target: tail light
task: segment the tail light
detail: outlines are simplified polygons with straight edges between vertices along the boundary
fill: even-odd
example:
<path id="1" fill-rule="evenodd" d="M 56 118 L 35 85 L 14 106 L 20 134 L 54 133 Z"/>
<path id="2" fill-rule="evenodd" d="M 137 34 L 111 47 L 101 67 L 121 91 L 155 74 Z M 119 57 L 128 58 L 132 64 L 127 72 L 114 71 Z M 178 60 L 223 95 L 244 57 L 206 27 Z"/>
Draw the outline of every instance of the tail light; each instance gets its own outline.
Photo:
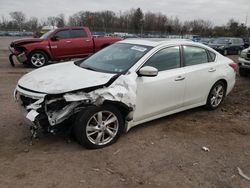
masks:
<path id="1" fill-rule="evenodd" d="M 237 64 L 235 63 L 230 63 L 229 65 L 236 73 L 237 68 Z"/>

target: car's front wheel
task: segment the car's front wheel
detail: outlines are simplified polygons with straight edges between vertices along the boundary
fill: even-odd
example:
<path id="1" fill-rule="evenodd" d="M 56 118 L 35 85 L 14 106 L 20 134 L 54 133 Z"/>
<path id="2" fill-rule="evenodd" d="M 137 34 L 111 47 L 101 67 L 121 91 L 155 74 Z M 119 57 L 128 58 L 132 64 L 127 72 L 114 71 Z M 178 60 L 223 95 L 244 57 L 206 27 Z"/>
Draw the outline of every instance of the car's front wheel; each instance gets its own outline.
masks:
<path id="1" fill-rule="evenodd" d="M 48 58 L 47 54 L 42 51 L 34 51 L 36 52 L 32 52 L 29 56 L 29 62 L 32 67 L 37 68 L 41 67 L 47 64 L 48 62 Z"/>
<path id="2" fill-rule="evenodd" d="M 221 81 L 218 81 L 218 82 L 214 84 L 214 85 L 210 91 L 209 95 L 208 96 L 206 105 L 207 109 L 212 110 L 213 110 L 219 107 L 219 106 L 224 99 L 224 98 L 226 94 L 226 88 L 225 84 Z"/>
<path id="3" fill-rule="evenodd" d="M 116 107 L 109 105 L 102 106 L 98 106 L 90 107 L 86 110 L 78 114 L 75 121 L 74 130 L 76 138 L 81 145 L 89 149 L 95 149 L 102 148 L 106 146 L 110 145 L 116 142 L 122 132 L 124 125 L 124 121 L 122 116 L 120 112 Z"/>

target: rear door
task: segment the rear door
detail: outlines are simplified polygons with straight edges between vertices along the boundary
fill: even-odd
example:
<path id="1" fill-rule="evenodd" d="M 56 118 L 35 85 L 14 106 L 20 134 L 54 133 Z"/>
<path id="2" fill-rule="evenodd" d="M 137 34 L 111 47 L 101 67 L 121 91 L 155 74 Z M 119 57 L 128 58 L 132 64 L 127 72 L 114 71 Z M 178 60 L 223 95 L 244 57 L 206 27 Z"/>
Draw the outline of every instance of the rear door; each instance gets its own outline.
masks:
<path id="1" fill-rule="evenodd" d="M 205 49 L 201 47 L 193 46 L 187 46 L 189 45 L 183 46 L 183 52 L 184 66 L 186 81 L 186 87 L 184 99 L 184 106 L 188 106 L 200 104 L 206 102 L 207 97 L 210 90 L 212 86 L 215 82 L 217 77 L 217 63 L 212 61 L 216 60 L 215 59 L 216 55 L 212 52 L 210 52 Z"/>
<path id="2" fill-rule="evenodd" d="M 180 49 L 179 46 L 168 47 L 157 52 L 142 66 L 151 66 L 157 68 L 159 72 L 157 76 L 153 77 L 137 77 L 137 91 L 136 108 L 134 116 L 134 121 L 140 121 L 144 119 L 163 114 L 163 113 L 177 109 L 182 107 L 185 88 L 185 77 L 183 69 L 181 66 Z"/>

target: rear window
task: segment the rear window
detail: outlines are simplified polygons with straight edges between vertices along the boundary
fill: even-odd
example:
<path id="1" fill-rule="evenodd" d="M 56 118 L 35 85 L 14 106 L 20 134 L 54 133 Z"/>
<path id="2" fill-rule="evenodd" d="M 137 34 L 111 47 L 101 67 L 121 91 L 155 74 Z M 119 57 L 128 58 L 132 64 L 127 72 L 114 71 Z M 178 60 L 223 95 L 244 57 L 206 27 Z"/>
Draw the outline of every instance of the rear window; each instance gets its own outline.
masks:
<path id="1" fill-rule="evenodd" d="M 81 38 L 86 37 L 86 34 L 84 30 L 82 29 L 73 29 L 75 30 L 71 30 L 71 37 L 74 38 Z"/>
<path id="2" fill-rule="evenodd" d="M 214 62 L 216 58 L 216 54 L 214 52 L 208 51 L 210 57 L 210 61 L 213 62 Z"/>

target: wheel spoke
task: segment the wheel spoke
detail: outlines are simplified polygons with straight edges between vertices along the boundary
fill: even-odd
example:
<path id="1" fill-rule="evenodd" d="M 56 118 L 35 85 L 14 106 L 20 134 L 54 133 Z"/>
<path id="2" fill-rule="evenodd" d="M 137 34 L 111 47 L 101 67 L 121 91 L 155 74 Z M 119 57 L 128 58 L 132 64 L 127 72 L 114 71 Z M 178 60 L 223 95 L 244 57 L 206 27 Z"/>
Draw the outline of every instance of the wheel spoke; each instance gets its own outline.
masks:
<path id="1" fill-rule="evenodd" d="M 214 105 L 216 98 L 213 96 L 211 99 L 211 104 Z"/>
<path id="2" fill-rule="evenodd" d="M 117 119 L 114 115 L 113 117 L 109 119 L 109 120 L 104 123 L 105 127 L 106 126 L 118 120 Z"/>
<path id="3" fill-rule="evenodd" d="M 87 132 L 98 131 L 99 129 L 95 126 L 87 126 Z"/>
<path id="4" fill-rule="evenodd" d="M 105 129 L 105 130 L 109 135 L 112 139 L 114 136 L 115 136 L 113 132 L 108 128 Z"/>
<path id="5" fill-rule="evenodd" d="M 98 123 L 101 124 L 102 124 L 102 120 L 103 116 L 102 112 L 98 112 L 97 117 Z"/>
<path id="6" fill-rule="evenodd" d="M 99 144 L 103 135 L 103 132 L 99 132 L 95 140 L 95 143 L 98 144 Z"/>
<path id="7" fill-rule="evenodd" d="M 90 133 L 89 132 L 88 136 L 91 136 L 97 133 L 98 133 L 98 131 L 94 131 Z"/>

